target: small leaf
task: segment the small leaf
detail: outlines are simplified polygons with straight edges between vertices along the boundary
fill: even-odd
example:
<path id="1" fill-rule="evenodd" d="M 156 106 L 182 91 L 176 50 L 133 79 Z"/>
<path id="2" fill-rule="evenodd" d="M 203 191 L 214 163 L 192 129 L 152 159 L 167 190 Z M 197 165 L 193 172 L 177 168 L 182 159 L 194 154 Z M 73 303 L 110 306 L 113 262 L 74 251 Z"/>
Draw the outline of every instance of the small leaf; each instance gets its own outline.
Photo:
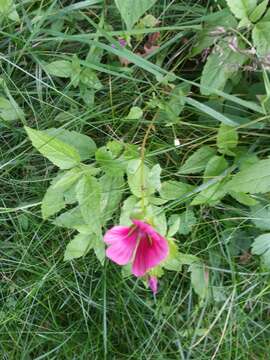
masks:
<path id="1" fill-rule="evenodd" d="M 229 194 L 240 203 L 247 206 L 254 206 L 258 204 L 257 200 L 254 199 L 250 196 L 242 192 L 239 192 L 239 193 L 231 191 Z"/>
<path id="2" fill-rule="evenodd" d="M 266 231 L 270 231 L 270 204 L 264 205 L 261 203 L 251 208 L 250 216 L 251 220 L 255 225 L 257 228 Z"/>
<path id="3" fill-rule="evenodd" d="M 105 223 L 110 220 L 112 215 L 117 211 L 121 200 L 124 188 L 125 182 L 123 177 L 118 176 L 114 177 L 106 173 L 100 180 L 101 190 L 102 188 L 101 201 L 101 213 Z"/>
<path id="4" fill-rule="evenodd" d="M 120 221 L 120 225 L 126 226 L 130 226 L 132 223 L 131 217 L 132 215 L 133 214 L 140 211 L 139 203 L 139 199 L 134 196 L 129 196 L 124 202 L 121 211 Z"/>
<path id="5" fill-rule="evenodd" d="M 72 67 L 72 63 L 70 61 L 62 60 L 58 60 L 45 65 L 44 66 L 44 70 L 51 75 L 54 76 L 65 78 L 70 78 L 72 75 L 72 71 L 73 71 Z"/>
<path id="6" fill-rule="evenodd" d="M 252 32 L 252 37 L 254 44 L 255 47 L 257 51 L 260 56 L 266 56 L 270 54 L 270 21 L 261 21 L 255 25 Z"/>
<path id="7" fill-rule="evenodd" d="M 16 21 L 20 21 L 19 16 L 16 10 L 16 6 L 15 5 L 14 0 L 0 0 L 0 16 L 4 18 L 5 17 L 7 16 L 10 20 Z"/>
<path id="8" fill-rule="evenodd" d="M 169 181 L 162 183 L 162 185 L 160 191 L 160 195 L 162 199 L 169 200 L 175 200 L 179 199 L 183 197 L 189 193 L 194 189 L 194 186 L 189 184 L 177 181 L 169 180 Z"/>
<path id="9" fill-rule="evenodd" d="M 168 223 L 169 227 L 168 234 L 167 233 L 167 238 L 171 238 L 178 232 L 180 225 L 180 217 L 177 215 L 172 215 L 170 218 Z"/>
<path id="10" fill-rule="evenodd" d="M 100 147 L 96 152 L 95 156 L 97 162 L 106 173 L 111 175 L 112 176 L 118 176 L 122 177 L 123 173 L 126 168 L 126 160 L 122 157 L 118 157 L 113 154 L 111 150 L 107 147 Z"/>
<path id="11" fill-rule="evenodd" d="M 183 264 L 181 261 L 180 254 L 178 248 L 176 244 L 173 240 L 168 240 L 169 248 L 169 254 L 167 258 L 162 265 L 166 269 L 172 271 L 180 272 L 182 270 L 182 266 Z"/>
<path id="12" fill-rule="evenodd" d="M 194 290 L 198 296 L 202 299 L 203 299 L 208 295 L 209 277 L 208 271 L 206 268 L 203 264 L 197 264 L 197 263 L 190 266 L 191 276 L 191 282 Z"/>
<path id="13" fill-rule="evenodd" d="M 55 214 L 64 208 L 65 208 L 65 204 L 63 192 L 59 191 L 59 189 L 54 189 L 53 185 L 51 185 L 47 190 L 43 198 L 41 206 L 42 216 L 44 220 Z"/>
<path id="14" fill-rule="evenodd" d="M 33 145 L 38 151 L 61 169 L 68 169 L 77 166 L 80 162 L 80 156 L 77 150 L 73 147 L 56 138 L 53 136 L 49 135 L 44 131 L 35 130 L 25 126 L 25 129 Z"/>
<path id="15" fill-rule="evenodd" d="M 257 5 L 257 0 L 226 0 L 229 7 L 232 12 L 235 16 L 237 18 L 241 20 L 241 19 L 248 18 L 250 14 L 254 11 Z"/>
<path id="16" fill-rule="evenodd" d="M 235 155 L 233 151 L 236 147 L 238 143 L 238 134 L 235 128 L 222 123 L 220 126 L 217 137 L 217 145 L 218 147 L 220 152 L 224 154 L 233 156 Z"/>
<path id="17" fill-rule="evenodd" d="M 92 239 L 90 234 L 79 234 L 74 237 L 74 239 L 70 241 L 66 248 L 64 256 L 64 261 L 69 261 L 73 259 L 82 257 L 82 256 L 86 255 L 90 248 Z"/>
<path id="18" fill-rule="evenodd" d="M 270 159 L 265 159 L 258 162 L 242 170 L 237 174 L 233 176 L 232 180 L 227 183 L 226 187 L 227 191 L 231 191 L 249 193 L 253 194 L 260 193 L 265 193 L 270 191 Z"/>
<path id="19" fill-rule="evenodd" d="M 84 220 L 79 206 L 78 206 L 74 208 L 68 211 L 67 211 L 56 218 L 53 223 L 58 226 L 63 227 L 70 229 L 75 229 L 80 232 L 86 234 L 92 233 L 92 227 L 85 222 Z"/>
<path id="20" fill-rule="evenodd" d="M 102 89 L 103 87 L 103 86 L 96 73 L 96 72 L 91 69 L 87 68 L 83 70 L 82 71 L 79 76 L 79 80 L 85 85 L 88 87 L 86 88 L 94 89 L 98 91 Z"/>
<path id="21" fill-rule="evenodd" d="M 262 256 L 262 259 L 267 268 L 270 268 L 270 233 L 266 233 L 257 237 L 252 245 L 252 254 L 258 255 Z"/>
<path id="22" fill-rule="evenodd" d="M 97 180 L 93 177 L 91 175 L 85 174 L 82 178 L 78 183 L 76 187 L 77 198 L 81 212 L 81 213 L 86 224 L 91 228 L 91 232 L 99 235 L 101 231 L 101 187 Z"/>
<path id="23" fill-rule="evenodd" d="M 145 12 L 155 4 L 156 0 L 135 0 L 137 1 L 131 0 L 115 0 L 116 5 L 121 15 L 121 16 L 126 24 L 128 30 L 131 30 L 133 26 L 140 18 Z"/>
<path id="24" fill-rule="evenodd" d="M 180 168 L 179 173 L 184 174 L 194 174 L 199 173 L 205 170 L 205 168 L 210 159 L 215 155 L 216 151 L 210 147 L 208 146 L 203 146 L 196 151 L 185 161 L 184 165 Z"/>
<path id="25" fill-rule="evenodd" d="M 249 17 L 251 21 L 255 23 L 256 22 L 262 17 L 266 10 L 269 2 L 269 0 L 265 0 L 257 6 L 250 15 Z"/>
<path id="26" fill-rule="evenodd" d="M 23 111 L 13 99 L 13 102 L 12 102 L 7 99 L 3 97 L 0 97 L 0 119 L 2 119 L 5 121 L 9 122 L 14 121 L 21 118 L 22 117 L 24 117 L 24 113 Z"/>
<path id="27" fill-rule="evenodd" d="M 193 226 L 196 225 L 197 221 L 197 219 L 194 213 L 191 209 L 187 209 L 186 211 L 179 215 L 180 222 L 179 227 L 179 231 L 178 229 L 179 234 L 185 235 L 189 234 L 192 230 Z"/>
<path id="28" fill-rule="evenodd" d="M 143 113 L 142 109 L 136 106 L 135 106 L 131 108 L 127 117 L 126 118 L 126 119 L 131 120 L 137 120 L 141 118 L 142 118 L 143 114 Z"/>

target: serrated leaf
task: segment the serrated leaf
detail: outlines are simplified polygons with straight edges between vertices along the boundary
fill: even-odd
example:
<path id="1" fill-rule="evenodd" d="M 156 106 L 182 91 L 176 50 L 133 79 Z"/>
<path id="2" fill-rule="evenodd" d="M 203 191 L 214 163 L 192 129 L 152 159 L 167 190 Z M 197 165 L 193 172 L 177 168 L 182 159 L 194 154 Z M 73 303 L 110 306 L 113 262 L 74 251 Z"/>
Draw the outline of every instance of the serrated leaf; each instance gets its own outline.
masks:
<path id="1" fill-rule="evenodd" d="M 206 268 L 203 264 L 193 264 L 190 266 L 191 276 L 191 280 L 192 286 L 197 295 L 202 299 L 203 299 L 207 296 L 208 292 L 209 280 L 208 270 Z"/>
<path id="2" fill-rule="evenodd" d="M 262 17 L 266 10 L 269 3 L 269 0 L 264 0 L 256 7 L 250 15 L 249 17 L 252 22 L 256 22 Z"/>
<path id="3" fill-rule="evenodd" d="M 79 153 L 75 148 L 52 136 L 48 134 L 44 131 L 35 130 L 25 126 L 25 129 L 33 145 L 38 151 L 61 169 L 68 169 L 74 167 L 80 163 L 80 157 Z"/>
<path id="4" fill-rule="evenodd" d="M 240 171 L 239 173 L 233 176 L 232 180 L 227 183 L 226 187 L 227 191 L 231 191 L 249 193 L 253 194 L 260 193 L 265 193 L 270 191 L 270 158 L 265 160 L 261 160 L 253 165 Z"/>
<path id="5" fill-rule="evenodd" d="M 224 154 L 233 156 L 235 155 L 233 151 L 236 147 L 238 143 L 238 134 L 236 129 L 235 128 L 228 125 L 222 123 L 220 126 L 217 137 L 217 145 L 220 152 Z"/>
<path id="6" fill-rule="evenodd" d="M 151 170 L 147 165 L 143 164 L 141 160 L 131 160 L 128 164 L 127 171 L 128 179 L 128 183 L 132 194 L 139 198 L 140 198 L 144 195 L 148 197 L 156 192 L 154 191 L 160 190 L 161 184 L 160 178 L 161 170 L 160 165 L 155 165 Z"/>
<path id="7" fill-rule="evenodd" d="M 9 122 L 14 121 L 21 118 L 22 117 L 24 117 L 24 113 L 23 111 L 18 105 L 15 101 L 15 100 L 12 102 L 9 100 L 3 97 L 0 97 L 0 120 L 2 119 L 5 121 Z"/>
<path id="8" fill-rule="evenodd" d="M 251 220 L 255 225 L 258 229 L 269 231 L 270 231 L 270 204 L 264 205 L 261 203 L 251 208 L 250 216 Z"/>
<path id="9" fill-rule="evenodd" d="M 64 261 L 69 261 L 73 259 L 82 257 L 82 256 L 86 255 L 90 248 L 92 239 L 90 234 L 77 234 L 74 238 L 74 239 L 70 241 L 66 248 L 64 256 Z"/>
<path id="10" fill-rule="evenodd" d="M 90 158 L 94 155 L 97 148 L 95 142 L 88 136 L 79 133 L 74 131 L 70 131 L 65 129 L 59 128 L 51 128 L 44 131 L 46 132 L 46 133 L 60 140 L 76 149 L 80 155 L 80 157 L 82 161 L 86 160 Z"/>
<path id="11" fill-rule="evenodd" d="M 81 213 L 86 224 L 91 228 L 91 232 L 96 234 L 100 234 L 101 230 L 101 186 L 95 178 L 90 175 L 85 174 L 82 178 L 78 183 L 76 187 L 77 198 L 81 212 Z"/>
<path id="12" fill-rule="evenodd" d="M 187 210 L 179 215 L 180 222 L 179 227 L 179 231 L 178 229 L 179 234 L 185 235 L 189 234 L 192 230 L 193 226 L 195 226 L 197 222 L 197 219 L 194 213 L 191 209 L 187 209 Z"/>
<path id="13" fill-rule="evenodd" d="M 124 188 L 125 183 L 124 178 L 119 176 L 116 177 L 106 174 L 100 179 L 101 190 L 102 188 L 101 201 L 101 211 L 103 222 L 109 221 L 113 213 L 117 211 L 121 200 Z"/>
<path id="14" fill-rule="evenodd" d="M 63 60 L 57 60 L 45 65 L 44 66 L 44 70 L 51 75 L 54 76 L 65 78 L 70 78 L 72 75 L 73 70 L 72 65 L 73 64 L 69 61 Z"/>
<path id="15" fill-rule="evenodd" d="M 156 0 L 135 0 L 137 1 L 131 0 L 115 0 L 115 3 L 126 25 L 128 30 L 132 29 L 133 25 L 138 21 L 143 14 L 155 4 Z"/>
<path id="16" fill-rule="evenodd" d="M 203 146 L 200 148 L 191 155 L 180 168 L 179 173 L 184 174 L 194 174 L 199 173 L 205 170 L 205 168 L 210 159 L 215 155 L 216 151 L 210 147 L 208 146 Z"/>
<path id="17" fill-rule="evenodd" d="M 257 5 L 257 0 L 226 0 L 229 7 L 232 12 L 235 16 L 237 18 L 241 20 L 242 19 L 249 17 L 249 15 L 253 12 Z"/>
<path id="18" fill-rule="evenodd" d="M 262 256 L 263 261 L 265 265 L 269 268 L 270 268 L 270 233 L 266 233 L 268 234 L 264 234 L 257 237 L 252 245 L 252 254 L 258 255 Z"/>
<path id="19" fill-rule="evenodd" d="M 169 200 L 175 200 L 180 198 L 184 196 L 190 192 L 194 189 L 194 186 L 189 184 L 178 181 L 169 180 L 169 181 L 162 183 L 162 185 L 160 191 L 160 195 L 162 199 Z"/>
<path id="20" fill-rule="evenodd" d="M 255 25 L 252 32 L 252 37 L 254 45 L 257 51 L 258 55 L 262 56 L 266 56 L 270 54 L 270 21 L 261 21 Z"/>
<path id="21" fill-rule="evenodd" d="M 236 52 L 231 49 L 226 42 L 225 44 L 221 43 L 216 48 L 208 57 L 202 73 L 200 84 L 201 85 L 200 90 L 202 95 L 209 96 L 217 90 L 223 91 L 228 80 L 234 77 L 238 73 L 239 67 L 243 65 L 249 58 L 244 54 L 239 53 L 241 52 Z"/>

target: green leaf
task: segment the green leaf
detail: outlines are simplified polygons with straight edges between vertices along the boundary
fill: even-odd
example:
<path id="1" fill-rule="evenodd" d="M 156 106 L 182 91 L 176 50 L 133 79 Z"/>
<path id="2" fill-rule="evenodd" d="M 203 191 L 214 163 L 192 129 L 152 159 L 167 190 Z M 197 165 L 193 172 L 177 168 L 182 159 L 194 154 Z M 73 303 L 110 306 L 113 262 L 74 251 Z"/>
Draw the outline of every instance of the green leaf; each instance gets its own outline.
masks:
<path id="1" fill-rule="evenodd" d="M 233 149 L 235 149 L 238 143 L 238 134 L 235 128 L 224 124 L 222 123 L 220 126 L 217 137 L 217 145 L 218 147 L 220 152 L 227 155 L 235 156 Z"/>
<path id="2" fill-rule="evenodd" d="M 257 237 L 252 245 L 252 254 L 258 255 L 262 256 L 263 263 L 268 267 L 266 268 L 270 268 L 270 233 L 266 233 Z"/>
<path id="3" fill-rule="evenodd" d="M 187 210 L 179 215 L 180 222 L 179 227 L 179 231 L 178 229 L 179 234 L 185 235 L 189 234 L 192 230 L 193 226 L 196 225 L 197 221 L 197 219 L 194 213 L 191 209 L 187 209 Z"/>
<path id="4" fill-rule="evenodd" d="M 162 199 L 171 200 L 175 200 L 179 199 L 184 196 L 190 192 L 194 189 L 194 186 L 178 181 L 169 180 L 161 184 L 160 195 Z"/>
<path id="5" fill-rule="evenodd" d="M 111 150 L 107 147 L 100 147 L 96 152 L 95 157 L 96 155 L 96 160 L 97 162 L 105 172 L 113 176 L 118 176 L 122 177 L 123 173 L 126 168 L 126 160 L 122 157 L 118 157 L 113 154 Z"/>
<path id="6" fill-rule="evenodd" d="M 137 120 L 141 118 L 142 118 L 143 114 L 143 113 L 142 109 L 136 106 L 135 106 L 131 108 L 127 117 L 126 118 L 126 119 L 131 120 Z"/>
<path id="7" fill-rule="evenodd" d="M 22 117 L 24 117 L 24 113 L 23 111 L 18 105 L 15 101 L 15 100 L 12 102 L 7 99 L 3 97 L 0 97 L 0 119 L 2 119 L 9 122 L 14 121 L 21 118 Z"/>
<path id="8" fill-rule="evenodd" d="M 79 153 L 75 148 L 52 136 L 48 134 L 44 131 L 35 130 L 25 126 L 25 129 L 33 145 L 38 151 L 61 169 L 68 169 L 77 166 L 80 162 L 80 157 Z"/>
<path id="9" fill-rule="evenodd" d="M 169 228 L 167 236 L 167 238 L 171 238 L 178 232 L 180 225 L 180 218 L 177 214 L 173 215 L 169 218 L 169 223 L 168 221 Z"/>
<path id="10" fill-rule="evenodd" d="M 55 214 L 64 208 L 65 208 L 65 204 L 63 192 L 58 189 L 54 189 L 53 183 L 47 190 L 43 198 L 41 206 L 42 216 L 44 220 Z"/>
<path id="11" fill-rule="evenodd" d="M 79 258 L 87 254 L 88 251 L 90 250 L 91 244 L 92 239 L 90 234 L 77 234 L 74 238 L 74 239 L 70 241 L 66 248 L 64 256 L 64 261 L 69 261 L 76 258 Z"/>
<path id="12" fill-rule="evenodd" d="M 65 78 L 70 78 L 72 75 L 72 71 L 73 71 L 72 67 L 72 63 L 70 61 L 62 60 L 58 60 L 45 65 L 44 66 L 44 70 L 51 75 L 54 76 Z"/>
<path id="13" fill-rule="evenodd" d="M 203 146 L 200 148 L 191 155 L 180 168 L 179 173 L 184 174 L 196 174 L 201 172 L 204 171 L 207 164 L 211 158 L 215 155 L 216 151 L 210 147 L 208 146 Z"/>
<path id="14" fill-rule="evenodd" d="M 255 23 L 256 22 L 262 17 L 266 10 L 269 2 L 269 0 L 264 0 L 256 7 L 250 15 L 249 17 L 251 21 Z"/>
<path id="15" fill-rule="evenodd" d="M 136 197 L 140 198 L 144 195 L 148 197 L 153 194 L 154 194 L 156 190 L 160 190 L 161 186 L 160 176 L 161 172 L 161 169 L 159 165 L 155 165 L 151 170 L 144 164 L 139 160 L 131 160 L 128 164 L 127 171 L 128 179 L 128 183 L 131 191 Z"/>
<path id="16" fill-rule="evenodd" d="M 209 277 L 208 271 L 206 268 L 203 264 L 194 264 L 190 266 L 191 276 L 191 282 L 194 290 L 198 296 L 202 299 L 203 299 L 208 295 Z"/>
<path id="17" fill-rule="evenodd" d="M 82 71 L 79 76 L 79 80 L 85 85 L 88 87 L 86 88 L 94 89 L 98 91 L 102 89 L 103 87 L 103 86 L 96 73 L 96 72 L 91 69 L 87 68 L 83 70 Z"/>
<path id="18" fill-rule="evenodd" d="M 270 230 L 270 205 L 268 204 L 264 205 L 261 203 L 251 208 L 250 216 L 251 220 L 255 225 L 257 228 L 266 231 Z"/>
<path id="19" fill-rule="evenodd" d="M 180 272 L 182 269 L 182 267 L 183 263 L 181 262 L 180 255 L 178 248 L 175 242 L 171 239 L 168 240 L 169 248 L 169 254 L 167 258 L 162 265 L 165 269 L 172 271 Z"/>
<path id="20" fill-rule="evenodd" d="M 16 8 L 15 4 L 13 0 L 0 0 L 0 16 L 3 18 L 7 16 L 10 20 L 17 21 L 19 21 L 19 16 L 16 10 Z"/>
<path id="21" fill-rule="evenodd" d="M 116 5 L 129 31 L 134 25 L 146 11 L 150 8 L 155 4 L 156 0 L 135 0 L 137 1 L 131 0 L 115 0 Z"/>
<path id="22" fill-rule="evenodd" d="M 261 21 L 255 25 L 252 32 L 252 36 L 253 42 L 258 54 L 261 56 L 266 56 L 270 54 L 270 21 Z"/>
<path id="23" fill-rule="evenodd" d="M 240 171 L 239 173 L 233 176 L 232 180 L 227 183 L 226 187 L 227 191 L 231 191 L 247 193 L 255 194 L 258 193 L 265 193 L 270 191 L 270 159 L 264 159 L 266 160 L 261 160 L 253 165 Z"/>
<path id="24" fill-rule="evenodd" d="M 105 174 L 100 180 L 101 190 L 102 188 L 101 201 L 101 211 L 102 217 L 105 222 L 111 219 L 112 215 L 118 210 L 118 207 L 122 198 L 125 183 L 124 178 L 119 176 L 115 177 L 108 174 Z"/>
<path id="25" fill-rule="evenodd" d="M 239 193 L 231 191 L 229 194 L 240 203 L 247 206 L 256 206 L 254 205 L 258 204 L 257 200 L 256 200 L 250 196 L 242 192 L 239 192 Z"/>
<path id="26" fill-rule="evenodd" d="M 70 131 L 65 129 L 59 128 L 51 128 L 44 131 L 49 135 L 52 136 L 62 141 L 68 145 L 69 145 L 77 150 L 79 154 L 82 161 L 86 160 L 92 157 L 95 153 L 97 148 L 95 142 L 89 137 L 83 134 L 74 131 Z"/>
<path id="27" fill-rule="evenodd" d="M 90 175 L 85 174 L 82 178 L 78 183 L 76 187 L 77 198 L 81 212 L 81 213 L 86 224 L 91 228 L 91 232 L 96 234 L 100 234 L 101 230 L 101 186 L 95 178 Z"/>
<path id="28" fill-rule="evenodd" d="M 228 165 L 227 161 L 221 156 L 214 156 L 208 163 L 204 175 L 204 183 L 212 179 L 221 177 L 220 181 L 210 186 L 206 189 L 200 192 L 194 199 L 190 205 L 197 205 L 204 204 L 215 205 L 226 195 L 227 191 L 226 187 L 224 185 L 228 181 L 221 176 L 223 172 L 227 169 Z"/>
<path id="29" fill-rule="evenodd" d="M 141 209 L 139 203 L 139 199 L 134 196 L 130 196 L 125 200 L 121 209 L 120 221 L 120 225 L 126 226 L 130 226 L 132 223 L 131 218 L 134 213 L 141 211 Z"/>
<path id="30" fill-rule="evenodd" d="M 74 208 L 68 211 L 67 211 L 56 218 L 53 223 L 58 226 L 63 227 L 70 229 L 75 229 L 80 232 L 86 234 L 92 233 L 92 229 L 91 225 L 86 224 L 86 223 L 83 218 L 80 207 L 78 206 Z"/>
<path id="31" fill-rule="evenodd" d="M 207 96 L 213 94 L 216 90 L 223 91 L 228 80 L 233 78 L 238 72 L 239 68 L 249 58 L 245 55 L 234 51 L 229 47 L 227 42 L 225 43 L 219 43 L 215 50 L 208 56 L 207 61 L 204 67 L 201 78 L 200 85 L 201 94 Z"/>
<path id="32" fill-rule="evenodd" d="M 253 12 L 257 5 L 257 0 L 226 0 L 229 7 L 232 12 L 235 16 L 237 18 L 241 20 L 241 19 L 248 18 L 251 13 Z"/>

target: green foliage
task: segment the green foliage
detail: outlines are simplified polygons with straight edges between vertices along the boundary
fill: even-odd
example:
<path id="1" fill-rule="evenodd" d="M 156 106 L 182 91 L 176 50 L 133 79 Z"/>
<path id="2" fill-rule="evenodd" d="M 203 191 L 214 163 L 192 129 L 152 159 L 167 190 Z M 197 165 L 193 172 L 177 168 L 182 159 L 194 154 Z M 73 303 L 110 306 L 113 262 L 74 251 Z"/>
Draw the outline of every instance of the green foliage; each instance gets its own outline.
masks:
<path id="1" fill-rule="evenodd" d="M 217 145 L 220 152 L 224 154 L 233 156 L 235 155 L 233 151 L 237 146 L 238 142 L 238 134 L 235 128 L 229 126 L 224 124 L 221 124 L 218 132 L 217 139 Z"/>
<path id="2" fill-rule="evenodd" d="M 257 0 L 226 0 L 227 3 L 230 9 L 235 16 L 236 17 L 241 20 L 249 17 L 249 16 L 255 9 L 257 5 Z"/>
<path id="3" fill-rule="evenodd" d="M 263 0 L 253 11 L 250 15 L 250 20 L 255 23 L 256 22 L 262 17 L 266 10 L 269 2 L 269 0 Z"/>
<path id="4" fill-rule="evenodd" d="M 201 172 L 204 171 L 207 164 L 210 159 L 215 155 L 216 151 L 212 148 L 208 146 L 202 146 L 202 147 L 195 151 L 185 162 L 181 167 L 179 171 L 182 174 L 196 174 Z"/>
<path id="5" fill-rule="evenodd" d="M 252 39 L 256 48 L 257 51 L 260 56 L 264 56 L 269 55 L 270 51 L 270 21 L 261 21 L 255 25 L 252 32 Z"/>
<path id="6" fill-rule="evenodd" d="M 264 234 L 257 237 L 252 245 L 252 254 L 259 255 L 262 257 L 263 263 L 269 270 L 270 266 L 270 234 L 268 233 L 266 234 Z"/>
<path id="7" fill-rule="evenodd" d="M 17 104 L 14 99 L 12 102 L 9 100 L 3 97 L 0 97 L 0 121 L 3 120 L 9 122 L 15 121 L 15 120 L 19 119 L 24 116 L 23 110 L 19 108 L 18 104 Z"/>
<path id="8" fill-rule="evenodd" d="M 13 21 L 19 21 L 19 16 L 16 10 L 16 6 L 15 5 L 14 0 L 0 0 L 0 15 L 3 20 L 6 17 Z"/>
<path id="9" fill-rule="evenodd" d="M 126 25 L 128 30 L 130 30 L 145 12 L 150 8 L 156 3 L 156 0 L 136 0 L 136 3 L 132 0 L 115 0 L 115 3 Z"/>

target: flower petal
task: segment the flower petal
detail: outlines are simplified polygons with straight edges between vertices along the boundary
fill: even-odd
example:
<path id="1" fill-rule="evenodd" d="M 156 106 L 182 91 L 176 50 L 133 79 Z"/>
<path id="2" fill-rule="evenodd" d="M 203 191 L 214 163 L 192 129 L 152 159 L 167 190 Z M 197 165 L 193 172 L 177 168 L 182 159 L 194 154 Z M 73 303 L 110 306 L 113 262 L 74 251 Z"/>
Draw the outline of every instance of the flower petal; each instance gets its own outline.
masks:
<path id="1" fill-rule="evenodd" d="M 155 293 L 156 295 L 158 288 L 158 281 L 157 277 L 153 276 L 151 276 L 148 281 L 148 284 L 154 295 Z"/>
<path id="2" fill-rule="evenodd" d="M 161 262 L 167 257 L 169 251 L 168 242 L 152 228 L 151 235 L 146 234 L 141 238 L 136 252 L 135 257 L 132 268 L 132 273 L 137 277 L 145 275 L 147 271 L 156 266 Z"/>
<path id="3" fill-rule="evenodd" d="M 104 241 L 109 245 L 108 249 L 106 251 L 106 256 L 114 262 L 120 265 L 126 265 L 131 261 L 136 245 L 137 234 L 136 230 L 126 227 L 120 226 L 116 226 L 111 229 L 106 233 L 104 237 Z"/>

